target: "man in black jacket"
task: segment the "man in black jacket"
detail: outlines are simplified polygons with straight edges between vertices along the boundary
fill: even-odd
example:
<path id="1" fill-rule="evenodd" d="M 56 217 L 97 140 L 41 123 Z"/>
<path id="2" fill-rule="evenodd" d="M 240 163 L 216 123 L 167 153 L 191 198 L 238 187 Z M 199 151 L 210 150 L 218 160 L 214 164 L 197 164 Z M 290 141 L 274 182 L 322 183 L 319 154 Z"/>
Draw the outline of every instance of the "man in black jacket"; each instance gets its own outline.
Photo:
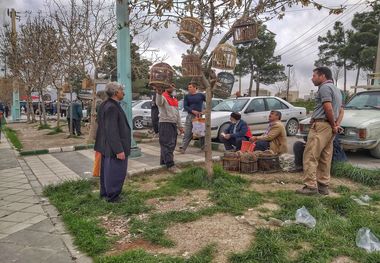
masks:
<path id="1" fill-rule="evenodd" d="M 123 87 L 116 82 L 111 82 L 106 85 L 106 92 L 108 99 L 101 104 L 99 108 L 97 120 L 98 120 L 98 127 L 96 135 L 95 145 L 94 149 L 102 154 L 100 178 L 100 197 L 105 199 L 109 202 L 118 202 L 120 199 L 119 195 L 120 195 L 127 171 L 128 154 L 130 154 L 131 142 L 131 130 L 126 116 L 119 102 L 123 100 L 124 96 Z"/>

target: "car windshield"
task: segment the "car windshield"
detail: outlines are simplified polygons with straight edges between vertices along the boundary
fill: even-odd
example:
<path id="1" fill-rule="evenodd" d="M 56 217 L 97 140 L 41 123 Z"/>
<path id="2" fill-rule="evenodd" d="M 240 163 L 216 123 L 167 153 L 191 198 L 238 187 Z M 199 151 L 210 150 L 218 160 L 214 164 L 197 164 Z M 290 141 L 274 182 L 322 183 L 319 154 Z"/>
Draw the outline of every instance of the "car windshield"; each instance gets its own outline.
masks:
<path id="1" fill-rule="evenodd" d="M 248 99 L 227 99 L 229 100 L 225 100 L 217 105 L 211 110 L 216 111 L 223 111 L 234 112 L 238 112 L 242 111 L 244 107 L 247 103 L 250 100 Z"/>
<path id="2" fill-rule="evenodd" d="M 345 108 L 348 109 L 379 109 L 380 111 L 380 91 L 378 92 L 366 92 L 360 93 L 356 95 L 346 104 Z"/>

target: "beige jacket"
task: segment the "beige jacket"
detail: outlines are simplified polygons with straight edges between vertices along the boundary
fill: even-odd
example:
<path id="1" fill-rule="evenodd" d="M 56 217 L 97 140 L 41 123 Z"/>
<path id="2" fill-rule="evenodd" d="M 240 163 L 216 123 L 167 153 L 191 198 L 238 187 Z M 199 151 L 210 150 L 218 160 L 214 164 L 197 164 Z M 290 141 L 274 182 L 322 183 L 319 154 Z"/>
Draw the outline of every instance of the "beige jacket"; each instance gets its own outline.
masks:
<path id="1" fill-rule="evenodd" d="M 287 137 L 285 128 L 281 121 L 277 121 L 272 124 L 272 126 L 269 131 L 268 134 L 259 136 L 258 135 L 257 140 L 268 141 L 270 142 L 270 150 L 277 154 L 282 154 L 287 152 Z"/>
<path id="2" fill-rule="evenodd" d="M 169 104 L 165 97 L 157 93 L 156 98 L 156 105 L 158 106 L 159 110 L 159 122 L 164 122 L 173 123 L 177 124 L 177 128 L 182 128 L 181 118 L 180 115 L 178 107 L 173 106 L 169 105 Z"/>

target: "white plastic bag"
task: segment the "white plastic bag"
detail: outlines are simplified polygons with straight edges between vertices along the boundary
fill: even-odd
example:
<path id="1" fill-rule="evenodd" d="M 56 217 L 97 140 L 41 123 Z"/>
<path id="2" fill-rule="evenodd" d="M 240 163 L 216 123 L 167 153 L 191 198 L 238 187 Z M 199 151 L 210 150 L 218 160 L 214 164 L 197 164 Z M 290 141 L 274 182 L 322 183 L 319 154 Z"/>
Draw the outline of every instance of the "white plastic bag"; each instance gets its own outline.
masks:
<path id="1" fill-rule="evenodd" d="M 316 220 L 308 211 L 305 207 L 304 205 L 302 208 L 301 208 L 296 211 L 296 223 L 305 225 L 310 228 L 314 228 L 316 224 Z"/>
<path id="2" fill-rule="evenodd" d="M 356 238 L 356 245 L 361 248 L 363 248 L 368 252 L 380 251 L 380 242 L 378 238 L 372 233 L 370 229 L 366 228 L 360 228 L 358 231 Z"/>
<path id="3" fill-rule="evenodd" d="M 204 137 L 205 135 L 205 119 L 203 118 L 194 118 L 192 122 L 193 127 L 192 129 L 193 137 L 199 138 L 200 137 Z"/>

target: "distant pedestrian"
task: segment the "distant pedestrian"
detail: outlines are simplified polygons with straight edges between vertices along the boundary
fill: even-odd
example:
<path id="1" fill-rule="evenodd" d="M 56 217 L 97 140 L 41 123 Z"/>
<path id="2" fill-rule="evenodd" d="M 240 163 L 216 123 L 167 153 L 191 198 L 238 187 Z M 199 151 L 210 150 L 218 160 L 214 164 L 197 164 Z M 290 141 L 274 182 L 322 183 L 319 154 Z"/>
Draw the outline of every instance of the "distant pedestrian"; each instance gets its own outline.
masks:
<path id="1" fill-rule="evenodd" d="M 161 150 L 160 163 L 162 165 L 166 165 L 167 169 L 173 172 L 179 172 L 179 169 L 175 166 L 174 159 L 174 152 L 176 145 L 178 132 L 176 131 L 179 130 L 183 134 L 183 129 L 179 112 L 177 99 L 172 95 L 175 89 L 175 85 L 173 84 L 164 91 L 159 87 L 156 87 L 156 103 L 159 109 L 159 141 Z"/>
<path id="2" fill-rule="evenodd" d="M 307 195 L 319 193 L 325 195 L 329 194 L 328 185 L 329 187 L 331 165 L 333 153 L 333 140 L 339 129 L 338 117 L 342 104 L 342 96 L 340 91 L 334 84 L 332 80 L 332 74 L 330 69 L 326 67 L 319 67 L 313 70 L 313 74 L 312 81 L 315 86 L 318 86 L 318 91 L 315 99 L 316 105 L 311 118 L 311 127 L 308 136 L 303 157 L 304 179 L 304 187 L 295 192 Z"/>
<path id="3" fill-rule="evenodd" d="M 2 102 L 0 100 L 0 144 L 1 142 L 1 136 L 2 126 L 4 111 L 4 107 Z"/>
<path id="4" fill-rule="evenodd" d="M 193 137 L 192 128 L 193 130 L 193 120 L 196 118 L 200 118 L 202 114 L 203 110 L 203 105 L 206 100 L 206 96 L 202 93 L 198 93 L 198 84 L 195 82 L 190 82 L 188 85 L 188 94 L 185 95 L 184 100 L 184 109 L 188 114 L 186 118 L 184 135 L 182 144 L 180 148 L 180 153 L 185 153 L 188 146 Z M 200 142 L 200 146 L 203 151 L 204 147 L 204 137 L 199 138 Z"/>
<path id="5" fill-rule="evenodd" d="M 70 133 L 71 131 L 71 134 L 79 136 L 82 135 L 81 130 L 81 121 L 83 117 L 81 102 L 79 101 L 73 101 L 69 106 L 67 110 L 67 117 Z M 72 125 L 71 123 L 72 120 Z M 72 113 L 71 111 L 72 109 Z"/>
<path id="6" fill-rule="evenodd" d="M 9 115 L 9 107 L 7 103 L 4 108 L 5 116 L 7 119 Z"/>
<path id="7" fill-rule="evenodd" d="M 123 86 L 116 82 L 111 82 L 106 85 L 106 92 L 108 99 L 101 104 L 97 115 L 98 125 L 94 150 L 102 154 L 100 178 L 100 197 L 109 202 L 116 202 L 120 201 L 120 196 L 126 175 L 127 171 L 128 157 L 131 147 L 131 130 L 126 116 L 119 102 L 123 100 L 124 96 Z"/>

